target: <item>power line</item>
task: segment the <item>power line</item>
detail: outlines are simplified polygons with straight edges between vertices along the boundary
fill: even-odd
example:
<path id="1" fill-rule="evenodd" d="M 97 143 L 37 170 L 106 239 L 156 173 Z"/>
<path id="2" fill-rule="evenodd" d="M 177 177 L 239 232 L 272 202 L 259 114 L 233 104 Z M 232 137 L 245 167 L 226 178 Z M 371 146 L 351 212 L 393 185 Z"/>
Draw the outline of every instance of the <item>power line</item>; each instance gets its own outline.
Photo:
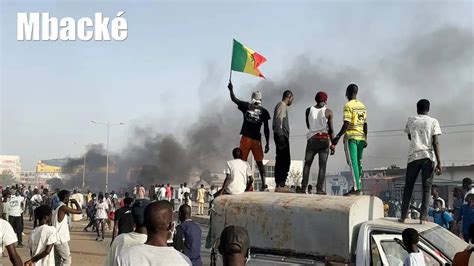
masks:
<path id="1" fill-rule="evenodd" d="M 391 129 L 389 130 L 383 130 L 369 131 L 368 134 L 386 133 L 393 132 L 402 132 L 405 130 L 403 129 Z M 464 127 L 469 126 L 474 126 L 474 123 L 467 123 L 465 124 L 461 124 L 449 125 L 439 126 L 442 128 Z M 465 130 L 463 131 L 459 131 L 445 132 L 442 134 L 454 134 L 465 133 L 474 132 L 473 130 Z M 406 136 L 405 132 L 404 134 L 397 134 L 385 135 L 375 136 L 371 135 L 371 137 L 389 137 L 402 136 Z M 306 138 L 306 135 L 292 135 L 294 136 L 290 136 L 290 138 L 295 139 L 302 138 Z"/>

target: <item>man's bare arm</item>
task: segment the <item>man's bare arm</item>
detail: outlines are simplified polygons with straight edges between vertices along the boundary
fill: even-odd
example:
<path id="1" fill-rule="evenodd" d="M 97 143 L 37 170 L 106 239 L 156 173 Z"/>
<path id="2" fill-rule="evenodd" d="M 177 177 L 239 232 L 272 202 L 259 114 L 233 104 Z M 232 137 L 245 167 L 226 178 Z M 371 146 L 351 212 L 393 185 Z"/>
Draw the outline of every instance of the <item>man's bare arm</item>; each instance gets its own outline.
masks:
<path id="1" fill-rule="evenodd" d="M 442 173 L 441 163 L 440 148 L 438 137 L 437 135 L 433 135 L 432 137 L 432 141 L 435 154 L 436 158 L 436 165 L 435 172 L 438 176 L 439 175 Z"/>
<path id="2" fill-rule="evenodd" d="M 15 245 L 16 244 L 11 244 L 7 246 L 6 245 L 7 253 L 8 251 L 10 262 L 11 260 L 12 265 L 17 266 L 22 266 L 23 264 L 23 263 L 16 250 Z"/>
<path id="3" fill-rule="evenodd" d="M 235 95 L 233 90 L 233 86 L 231 82 L 229 82 L 228 87 L 230 93 L 230 97 L 233 102 L 238 105 L 242 103 L 243 102 L 239 100 Z"/>
<path id="4" fill-rule="evenodd" d="M 305 119 L 307 127 L 308 130 L 310 128 L 309 123 L 309 116 L 310 108 L 307 108 L 305 112 Z M 327 109 L 326 111 L 326 115 L 327 113 L 329 109 Z M 327 115 L 326 116 L 327 118 Z M 332 138 L 331 139 L 332 141 Z"/>
<path id="5" fill-rule="evenodd" d="M 270 132 L 269 127 L 268 120 L 265 120 L 264 123 L 264 132 L 266 143 L 265 148 L 265 152 L 266 154 L 269 150 L 269 140 Z"/>

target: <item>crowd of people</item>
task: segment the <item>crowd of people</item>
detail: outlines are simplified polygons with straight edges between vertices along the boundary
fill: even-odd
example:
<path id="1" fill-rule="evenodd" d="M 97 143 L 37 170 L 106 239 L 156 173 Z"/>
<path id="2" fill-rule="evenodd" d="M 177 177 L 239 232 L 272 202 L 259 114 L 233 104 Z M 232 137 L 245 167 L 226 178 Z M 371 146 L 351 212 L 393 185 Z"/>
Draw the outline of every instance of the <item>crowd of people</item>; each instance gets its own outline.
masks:
<path id="1" fill-rule="evenodd" d="M 0 219 L 2 246 L 8 254 L 13 265 L 72 265 L 72 260 L 69 245 L 71 224 L 73 215 L 78 215 L 82 217 L 84 208 L 90 223 L 82 230 L 87 231 L 91 227 L 97 234 L 96 241 L 104 241 L 106 227 L 111 228 L 108 221 L 114 220 L 112 232 L 112 241 L 105 265 L 202 265 L 201 252 L 202 231 L 199 225 L 192 220 L 192 209 L 191 202 L 186 200 L 191 192 L 185 183 L 178 188 L 182 195 L 176 222 L 173 217 L 174 208 L 171 197 L 164 194 L 164 199 L 153 198 L 149 199 L 144 197 L 144 193 L 139 193 L 144 187 L 137 186 L 132 198 L 127 191 L 120 201 L 115 193 L 93 193 L 81 194 L 79 190 L 70 191 L 56 189 L 52 194 L 45 188 L 40 194 L 40 189 L 36 188 L 30 193 L 28 188 L 21 185 L 9 187 L 2 191 L 2 219 Z M 31 205 L 33 211 L 29 215 L 34 222 L 33 227 L 26 244 L 32 257 L 23 263 L 17 252 L 16 248 L 23 248 L 23 215 Z M 202 215 L 204 207 L 204 196 L 216 194 L 206 191 L 202 185 L 197 191 L 198 213 Z M 226 248 L 222 252 L 235 252 Z"/>

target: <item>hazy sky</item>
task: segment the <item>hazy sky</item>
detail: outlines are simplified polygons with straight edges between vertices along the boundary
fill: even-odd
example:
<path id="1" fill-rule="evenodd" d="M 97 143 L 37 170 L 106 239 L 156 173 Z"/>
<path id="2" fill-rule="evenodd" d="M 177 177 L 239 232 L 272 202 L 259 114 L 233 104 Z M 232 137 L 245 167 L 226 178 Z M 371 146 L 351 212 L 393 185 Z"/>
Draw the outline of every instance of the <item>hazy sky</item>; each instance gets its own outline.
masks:
<path id="1" fill-rule="evenodd" d="M 179 139 L 183 134 L 182 128 L 195 122 L 203 112 L 208 112 L 216 105 L 229 101 L 226 86 L 229 73 L 232 39 L 236 39 L 264 55 L 268 60 L 260 69 L 269 81 L 282 81 L 303 55 L 316 65 L 359 69 L 365 77 L 369 77 L 381 67 L 391 68 L 383 65 L 384 59 L 407 55 L 404 51 L 417 36 L 427 34 L 447 25 L 470 33 L 468 53 L 471 64 L 461 66 L 454 76 L 459 75 L 460 86 L 469 86 L 462 98 L 469 99 L 465 117 L 457 118 L 456 123 L 444 120 L 442 124 L 474 123 L 472 114 L 473 88 L 473 1 L 401 1 L 386 3 L 363 1 L 177 1 L 170 2 L 102 1 L 101 5 L 93 1 L 0 1 L 1 32 L 0 65 L 0 153 L 21 155 L 24 170 L 32 170 L 37 160 L 81 155 L 88 143 L 105 143 L 106 135 L 105 127 L 90 123 L 89 120 L 123 122 L 125 126 L 111 128 L 111 150 L 118 152 L 127 144 L 135 126 L 152 126 L 161 132 L 175 133 Z M 104 16 L 114 17 L 118 11 L 126 11 L 124 16 L 128 22 L 128 39 L 122 42 L 82 42 L 24 42 L 16 41 L 16 12 L 47 12 L 56 17 L 93 17 L 95 12 L 103 12 Z M 448 145 L 445 150 L 458 149 L 462 152 L 447 151 L 452 161 L 471 163 L 474 159 L 473 133 L 461 134 L 468 143 Z M 397 92 L 378 91 L 374 86 L 371 94 L 383 105 L 392 106 L 407 98 L 397 98 Z M 388 164 L 391 158 L 397 158 L 402 166 L 408 143 L 399 144 L 399 138 L 392 144 L 405 147 L 384 160 L 375 160 L 368 166 L 379 167 Z M 235 72 L 233 82 L 250 90 L 261 81 L 256 77 Z M 291 156 L 296 159 L 303 159 L 304 143 L 297 139 Z M 371 130 L 398 129 L 402 125 L 378 125 L 374 122 L 369 126 Z M 412 87 L 413 95 L 429 93 L 430 87 Z M 312 98 L 298 99 L 302 108 L 312 103 Z M 376 85 L 384 84 L 391 88 L 386 74 L 383 80 L 373 80 Z M 208 96 L 199 94 L 199 88 L 208 85 Z M 431 97 L 443 102 L 446 96 L 438 94 Z M 242 94 L 236 86 L 236 94 L 246 99 L 248 93 Z M 305 128 L 294 128 L 297 134 L 304 134 Z M 272 111 L 276 103 L 268 103 L 268 109 Z M 368 119 L 380 111 L 372 109 Z M 474 130 L 474 126 L 454 130 Z M 330 170 L 337 170 L 338 165 L 332 164 Z M 228 111 L 239 115 L 236 108 Z M 453 100 L 451 108 L 459 108 Z M 335 127 L 340 128 L 339 116 Z M 339 111 L 343 106 L 332 106 Z M 302 114 L 289 114 L 296 118 Z M 448 135 L 452 138 L 460 135 Z"/>

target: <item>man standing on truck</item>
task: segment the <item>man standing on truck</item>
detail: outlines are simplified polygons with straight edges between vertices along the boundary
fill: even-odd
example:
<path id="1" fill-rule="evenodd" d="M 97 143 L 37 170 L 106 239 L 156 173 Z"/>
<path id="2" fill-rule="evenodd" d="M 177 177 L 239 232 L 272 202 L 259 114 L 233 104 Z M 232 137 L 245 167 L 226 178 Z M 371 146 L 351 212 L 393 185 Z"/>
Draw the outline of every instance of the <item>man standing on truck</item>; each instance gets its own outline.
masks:
<path id="1" fill-rule="evenodd" d="M 269 113 L 262 105 L 262 95 L 260 91 L 252 92 L 251 103 L 239 100 L 235 95 L 233 90 L 233 86 L 231 82 L 229 82 L 228 87 L 231 99 L 237 105 L 239 110 L 243 113 L 243 122 L 240 133 L 241 134 L 240 147 L 242 154 L 242 160 L 247 161 L 249 153 L 251 151 L 258 167 L 263 187 L 265 186 L 265 178 L 266 174 L 264 168 L 263 162 L 264 154 L 262 148 L 261 137 L 261 126 L 264 125 L 264 133 L 266 142 L 265 149 L 265 153 L 268 153 L 269 149 L 269 137 L 270 133 L 268 123 L 271 117 Z"/>
<path id="2" fill-rule="evenodd" d="M 423 193 L 420 214 L 420 222 L 425 221 L 428 217 L 428 207 L 430 199 L 430 195 L 434 172 L 439 176 L 442 171 L 438 137 L 441 133 L 439 122 L 434 118 L 427 115 L 430 109 L 430 103 L 427 99 L 418 100 L 417 107 L 417 111 L 418 115 L 409 118 L 405 130 L 408 135 L 410 142 L 408 161 L 406 172 L 406 178 L 403 196 L 401 215 L 400 222 L 404 222 L 407 216 L 414 186 L 419 173 L 421 170 Z"/>
<path id="3" fill-rule="evenodd" d="M 276 106 L 274 112 L 273 128 L 274 134 L 274 139 L 276 147 L 275 172 L 275 181 L 276 185 L 275 192 L 295 192 L 286 186 L 286 182 L 290 168 L 291 162 L 289 138 L 290 133 L 288 111 L 288 107 L 292 105 L 294 98 L 293 94 L 290 90 L 286 90 L 283 94 L 282 100 Z"/>
<path id="4" fill-rule="evenodd" d="M 327 106 L 328 95 L 324 92 L 321 91 L 316 94 L 315 99 L 317 104 L 306 109 L 305 118 L 307 127 L 309 131 L 307 135 L 307 141 L 302 182 L 300 191 L 296 192 L 305 193 L 307 188 L 310 171 L 315 155 L 319 155 L 319 167 L 318 180 L 316 186 L 316 194 L 320 194 L 324 195 L 326 194 L 323 189 L 323 186 L 325 179 L 327 160 L 329 155 L 329 149 L 331 149 L 331 154 L 334 154 L 334 148 L 336 147 L 329 142 L 333 139 L 333 113 Z"/>
<path id="5" fill-rule="evenodd" d="M 232 153 L 234 159 L 227 162 L 225 170 L 226 177 L 223 184 L 222 189 L 215 194 L 216 197 L 222 194 L 231 194 L 233 195 L 240 194 L 250 189 L 253 183 L 252 172 L 250 166 L 247 162 L 242 159 L 242 152 L 240 148 L 234 148 Z"/>
<path id="6" fill-rule="evenodd" d="M 346 90 L 346 96 L 348 100 L 343 109 L 343 118 L 344 122 L 340 131 L 333 140 L 331 144 L 336 145 L 341 137 L 345 134 L 344 142 L 344 146 L 346 154 L 346 158 L 351 170 L 353 176 L 354 184 L 353 188 L 347 193 L 344 195 L 361 195 L 362 159 L 363 150 L 367 147 L 367 134 L 368 130 L 367 121 L 367 111 L 365 105 L 357 99 L 358 87 L 356 84 L 349 84 Z"/>

